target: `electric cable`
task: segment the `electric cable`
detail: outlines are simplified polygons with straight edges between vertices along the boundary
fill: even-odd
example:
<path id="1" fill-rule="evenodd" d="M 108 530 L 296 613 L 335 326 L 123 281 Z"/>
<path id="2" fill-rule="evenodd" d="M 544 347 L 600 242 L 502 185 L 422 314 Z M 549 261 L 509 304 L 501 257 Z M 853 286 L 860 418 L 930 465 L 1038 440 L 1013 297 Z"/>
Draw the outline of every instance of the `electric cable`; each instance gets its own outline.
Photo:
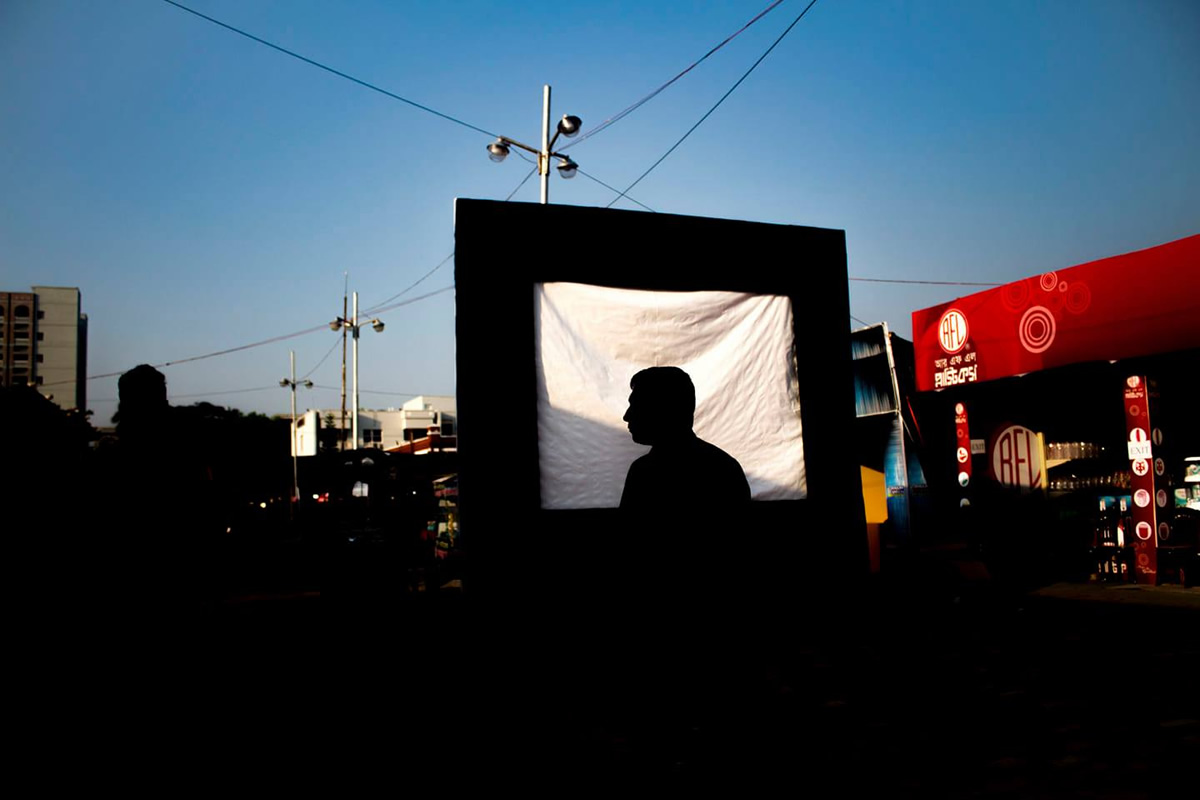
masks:
<path id="1" fill-rule="evenodd" d="M 169 393 L 170 399 L 182 399 L 221 395 L 240 394 L 271 390 L 281 388 L 277 385 L 269 386 L 219 391 L 213 391 L 197 393 L 179 394 Z"/>
<path id="2" fill-rule="evenodd" d="M 328 322 L 320 325 L 294 332 L 234 347 L 190 357 L 149 365 L 155 368 L 161 368 L 203 360 L 246 350 L 328 329 Z M 454 289 L 452 284 L 425 294 L 411 298 L 377 309 L 372 313 L 379 314 L 435 296 Z M 118 371 L 87 376 L 87 381 L 122 376 L 128 369 Z M 74 383 L 74 381 L 58 381 L 42 385 L 48 386 Z"/>
<path id="3" fill-rule="evenodd" d="M 391 391 L 360 389 L 359 393 L 399 396 L 414 397 L 419 396 L 420 393 L 399 392 Z M 340 391 L 340 387 L 320 384 L 314 384 L 314 388 L 319 388 L 329 390 Z"/>
<path id="4" fill-rule="evenodd" d="M 537 171 L 536 164 L 524 177 L 512 192 L 505 198 L 505 202 L 509 202 L 517 193 Z"/>
<path id="5" fill-rule="evenodd" d="M 895 284 L 932 285 L 982 286 L 992 287 L 1004 285 L 999 283 L 983 282 L 947 281 L 924 280 L 891 279 L 848 277 L 848 281 Z"/>
<path id="6" fill-rule="evenodd" d="M 402 296 L 414 288 L 436 272 L 443 266 L 452 259 L 454 255 L 453 251 L 426 273 L 404 289 L 385 300 L 368 307 L 369 308 L 361 313 L 372 314 L 380 307 Z"/>
<path id="7" fill-rule="evenodd" d="M 658 95 L 715 53 L 783 2 L 783 0 L 776 0 L 741 27 L 679 73 L 650 93 L 630 106 L 605 120 L 588 132 L 562 148 L 566 150 L 579 144 L 604 130 L 622 119 Z"/>
<path id="8" fill-rule="evenodd" d="M 193 15 L 301 61 L 359 85 L 461 126 L 494 138 L 500 137 L 496 134 L 424 105 L 357 78 L 254 35 L 181 4 L 175 0 L 162 0 L 167 3 Z"/>
<path id="9" fill-rule="evenodd" d="M 328 358 L 337 348 L 341 343 L 340 339 L 335 341 L 326 353 L 309 372 L 302 376 L 299 380 L 307 380 Z"/>
<path id="10" fill-rule="evenodd" d="M 616 188 L 589 174 L 577 166 L 577 172 L 587 178 L 614 192 L 620 192 Z M 630 196 L 626 195 L 626 199 L 632 202 L 646 210 L 652 213 L 657 213 L 654 209 Z"/>
<path id="11" fill-rule="evenodd" d="M 791 31 L 815 4 L 817 0 L 812 0 L 805 8 L 755 62 L 721 98 L 673 145 L 649 168 L 623 191 L 604 207 L 608 208 L 612 206 L 647 176 L 672 153 L 724 102 Z"/>

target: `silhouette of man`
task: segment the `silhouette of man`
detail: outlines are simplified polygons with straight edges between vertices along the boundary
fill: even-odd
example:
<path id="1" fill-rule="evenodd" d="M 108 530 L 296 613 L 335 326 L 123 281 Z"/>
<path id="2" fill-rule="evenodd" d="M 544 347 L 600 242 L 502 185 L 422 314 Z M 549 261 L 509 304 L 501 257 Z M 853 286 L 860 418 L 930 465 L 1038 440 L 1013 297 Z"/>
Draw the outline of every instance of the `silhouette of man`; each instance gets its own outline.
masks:
<path id="1" fill-rule="evenodd" d="M 750 490 L 740 463 L 720 449 L 694 435 L 695 388 L 689 375 L 679 367 L 665 366 L 645 369 L 632 376 L 628 410 L 624 416 L 634 442 L 652 446 L 651 452 L 633 462 L 628 473 L 620 505 L 623 511 L 664 521 L 677 517 L 706 517 L 714 511 L 720 513 L 735 511 L 750 500 Z"/>
<path id="2" fill-rule="evenodd" d="M 628 409 L 624 417 L 634 442 L 651 446 L 650 452 L 634 461 L 629 469 L 620 504 L 626 563 L 615 570 L 628 582 L 620 597 L 627 605 L 618 607 L 625 663 L 616 670 L 615 683 L 627 706 L 649 729 L 668 730 L 671 724 L 710 714 L 726 705 L 736 679 L 731 672 L 745 653 L 743 630 L 752 611 L 741 580 L 738 552 L 750 502 L 750 488 L 739 462 L 722 450 L 694 435 L 695 389 L 689 374 L 675 366 L 644 369 L 632 377 Z"/>

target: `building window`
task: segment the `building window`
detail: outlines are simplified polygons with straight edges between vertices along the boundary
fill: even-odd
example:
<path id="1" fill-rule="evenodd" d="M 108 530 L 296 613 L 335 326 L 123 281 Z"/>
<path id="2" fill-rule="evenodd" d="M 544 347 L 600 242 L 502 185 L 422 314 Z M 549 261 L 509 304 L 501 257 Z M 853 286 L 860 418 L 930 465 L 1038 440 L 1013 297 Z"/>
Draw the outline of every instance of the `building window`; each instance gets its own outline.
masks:
<path id="1" fill-rule="evenodd" d="M 18 318 L 28 318 L 30 315 L 30 310 L 28 306 L 24 305 L 19 305 L 14 308 L 14 316 Z"/>
<path id="2" fill-rule="evenodd" d="M 38 375 L 35 379 L 35 383 L 38 385 L 43 385 L 43 376 Z"/>
<path id="3" fill-rule="evenodd" d="M 36 335 L 37 342 L 38 341 L 43 341 L 44 339 L 44 332 L 40 331 L 38 331 Z"/>
<path id="4" fill-rule="evenodd" d="M 44 355 L 40 353 L 36 355 L 36 362 L 39 363 L 44 363 Z"/>
<path id="5" fill-rule="evenodd" d="M 44 310 L 38 310 L 37 315 L 37 319 L 41 320 L 45 318 Z"/>
<path id="6" fill-rule="evenodd" d="M 363 443 L 366 444 L 377 444 L 382 442 L 382 429 L 365 429 L 362 431 Z"/>

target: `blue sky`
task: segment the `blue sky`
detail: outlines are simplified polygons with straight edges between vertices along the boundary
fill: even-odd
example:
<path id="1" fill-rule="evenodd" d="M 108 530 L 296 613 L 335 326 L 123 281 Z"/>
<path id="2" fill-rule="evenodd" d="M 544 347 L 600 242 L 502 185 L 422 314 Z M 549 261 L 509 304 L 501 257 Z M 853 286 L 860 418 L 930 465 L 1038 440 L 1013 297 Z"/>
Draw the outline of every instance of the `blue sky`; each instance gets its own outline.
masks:
<path id="1" fill-rule="evenodd" d="M 344 272 L 366 308 L 394 295 L 441 262 L 453 250 L 453 198 L 505 199 L 529 169 L 514 156 L 498 166 L 485 157 L 490 138 L 331 75 L 156 0 L 1 0 L 0 22 L 0 290 L 22 290 L 33 284 L 80 286 L 90 322 L 90 375 L 186 358 L 317 326 L 340 314 Z M 852 277 L 1002 282 L 1200 233 L 1200 4 L 1193 2 L 902 2 L 820 0 L 759 67 L 689 139 L 630 193 L 655 211 L 845 229 Z M 473 125 L 531 143 L 540 136 L 541 85 L 554 86 L 553 111 L 582 116 L 585 132 L 661 85 L 767 6 L 768 2 L 450 3 L 188 0 L 194 9 Z M 570 151 L 585 171 L 621 189 L 643 172 L 720 98 L 807 5 L 788 0 L 638 111 Z M 361 347 L 362 404 L 371 408 L 400 404 L 408 393 L 454 393 L 454 294 L 445 292 L 387 313 L 383 335 L 364 331 Z M 248 410 L 284 412 L 289 348 L 319 387 L 338 386 L 339 353 L 316 365 L 338 338 L 327 330 L 233 354 L 164 368 L 174 403 L 203 400 Z M 974 289 L 851 282 L 852 314 L 910 335 L 910 313 Z M 603 207 L 614 193 L 581 176 L 569 182 L 551 177 L 552 202 Z M 89 383 L 89 405 L 104 424 L 115 409 L 115 377 Z M 300 406 L 335 407 L 337 389 L 302 391 Z M 452 284 L 450 263 L 405 296 L 420 295 Z M 513 200 L 537 202 L 535 178 Z"/>

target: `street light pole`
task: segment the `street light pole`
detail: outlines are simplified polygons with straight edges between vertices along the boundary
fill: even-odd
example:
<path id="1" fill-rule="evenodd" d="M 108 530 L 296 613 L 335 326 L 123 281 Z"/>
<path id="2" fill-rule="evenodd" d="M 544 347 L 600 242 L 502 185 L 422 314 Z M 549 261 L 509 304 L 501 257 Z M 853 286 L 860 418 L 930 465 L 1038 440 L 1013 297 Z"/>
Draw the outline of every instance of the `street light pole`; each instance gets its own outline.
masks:
<path id="1" fill-rule="evenodd" d="M 310 379 L 298 383 L 295 374 L 295 360 L 294 351 L 289 351 L 290 357 L 290 379 L 284 379 L 279 382 L 282 387 L 289 388 L 291 393 L 291 419 L 292 441 L 293 479 L 293 504 L 299 504 L 300 496 L 298 482 L 298 437 L 296 403 L 296 391 L 298 386 L 302 385 L 309 389 L 314 385 Z"/>
<path id="2" fill-rule="evenodd" d="M 352 408 L 352 449 L 357 451 L 359 436 L 359 388 L 358 384 L 359 370 L 358 360 L 359 346 L 358 301 L 358 294 L 356 290 L 353 294 L 353 315 L 351 323 L 353 342 L 353 391 Z"/>
<path id="3" fill-rule="evenodd" d="M 289 384 L 291 399 L 292 452 L 293 468 L 293 496 L 294 502 L 299 503 L 298 470 L 298 435 L 296 415 L 296 386 L 294 350 L 290 350 L 290 377 Z"/>
<path id="4" fill-rule="evenodd" d="M 540 175 L 541 189 L 541 204 L 548 204 L 549 182 L 550 134 L 550 120 L 551 86 L 544 84 L 542 138 L 541 152 L 538 157 L 538 167 Z"/>
<path id="5" fill-rule="evenodd" d="M 345 451 L 346 411 L 346 330 L 343 326 L 341 332 L 342 337 L 341 370 L 341 391 L 340 422 L 338 447 L 339 451 Z M 347 310 L 348 272 L 344 272 L 343 313 L 339 319 L 344 320 Z"/>
<path id="6" fill-rule="evenodd" d="M 542 135 L 540 148 L 535 148 L 510 138 L 502 136 L 487 147 L 490 159 L 496 162 L 504 161 L 513 145 L 537 156 L 537 168 L 540 178 L 541 204 L 548 204 L 550 163 L 551 157 L 560 159 L 557 168 L 562 178 L 569 179 L 575 176 L 579 166 L 567 155 L 552 150 L 560 134 L 569 138 L 577 135 L 582 125 L 581 118 L 565 114 L 558 124 L 552 138 L 550 125 L 551 86 L 543 85 L 543 102 Z"/>
<path id="7" fill-rule="evenodd" d="M 360 327 L 358 305 L 358 292 L 353 292 L 353 313 L 352 318 L 348 320 L 340 316 L 330 323 L 330 328 L 336 331 L 341 329 L 344 337 L 348 328 L 353 341 L 352 351 L 353 371 L 352 402 L 352 442 L 351 449 L 358 450 L 359 426 L 358 350 Z M 384 323 L 376 317 L 368 321 L 376 332 L 382 332 L 385 327 Z"/>

